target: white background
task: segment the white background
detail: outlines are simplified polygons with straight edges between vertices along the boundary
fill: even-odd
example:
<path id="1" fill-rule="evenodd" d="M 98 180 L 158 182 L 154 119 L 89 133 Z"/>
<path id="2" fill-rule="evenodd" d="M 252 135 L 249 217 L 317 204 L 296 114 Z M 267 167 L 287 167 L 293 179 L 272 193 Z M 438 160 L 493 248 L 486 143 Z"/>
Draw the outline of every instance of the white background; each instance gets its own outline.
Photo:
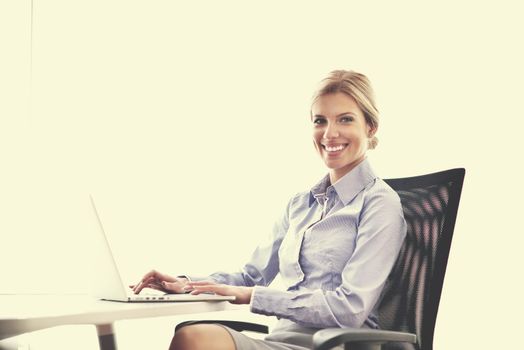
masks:
<path id="1" fill-rule="evenodd" d="M 273 222 L 291 195 L 311 187 L 326 171 L 312 147 L 308 116 L 311 97 L 319 81 L 332 69 L 352 69 L 368 74 L 374 85 L 381 114 L 378 148 L 368 154 L 373 166 L 382 178 L 409 176 L 462 166 L 467 172 L 440 308 L 434 343 L 436 350 L 467 348 L 516 348 L 522 304 L 522 169 L 521 142 L 523 78 L 522 11 L 517 1 L 454 2 L 384 1 L 364 5 L 342 0 L 319 4 L 231 1 L 218 2 L 34 0 L 32 12 L 30 1 L 2 0 L 0 7 L 0 198 L 1 272 L 0 293 L 82 293 L 88 291 L 89 245 L 93 230 L 88 194 L 94 194 L 126 281 L 132 282 L 153 267 L 166 272 L 203 274 L 239 268 L 259 240 L 269 233 Z M 66 347 L 65 343 L 49 345 L 49 333 L 61 340 L 65 334 L 75 334 L 79 328 L 65 327 L 29 339 L 32 349 Z M 141 334 L 140 340 L 161 338 L 159 347 L 169 341 L 172 324 L 165 324 Z M 139 341 L 123 329 L 119 342 Z M 148 324 L 129 320 L 122 328 Z"/>

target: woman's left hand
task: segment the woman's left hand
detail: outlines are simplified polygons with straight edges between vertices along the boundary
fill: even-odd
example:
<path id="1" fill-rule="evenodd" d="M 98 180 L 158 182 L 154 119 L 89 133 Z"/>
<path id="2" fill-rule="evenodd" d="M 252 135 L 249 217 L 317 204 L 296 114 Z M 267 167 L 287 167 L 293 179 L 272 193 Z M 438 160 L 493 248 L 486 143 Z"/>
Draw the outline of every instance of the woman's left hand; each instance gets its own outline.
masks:
<path id="1" fill-rule="evenodd" d="M 250 302 L 253 289 L 252 287 L 234 286 L 222 284 L 218 284 L 212 281 L 205 280 L 207 281 L 192 281 L 187 283 L 184 289 L 191 292 L 191 294 L 199 294 L 209 292 L 225 296 L 234 296 L 237 298 L 231 303 L 238 304 L 249 304 Z"/>

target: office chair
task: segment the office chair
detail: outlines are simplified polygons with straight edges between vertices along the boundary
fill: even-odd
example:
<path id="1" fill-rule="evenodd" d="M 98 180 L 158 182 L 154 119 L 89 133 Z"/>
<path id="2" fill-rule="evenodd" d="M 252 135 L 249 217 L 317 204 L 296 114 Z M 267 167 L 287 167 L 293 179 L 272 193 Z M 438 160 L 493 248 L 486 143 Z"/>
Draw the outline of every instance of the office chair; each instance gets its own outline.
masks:
<path id="1" fill-rule="evenodd" d="M 385 180 L 400 196 L 407 225 L 407 235 L 396 262 L 388 279 L 379 302 L 378 314 L 380 330 L 334 328 L 322 329 L 313 335 L 313 350 L 326 350 L 345 343 L 345 349 L 358 350 L 400 349 L 407 350 L 432 350 L 434 330 L 447 262 L 466 169 L 458 168 L 421 176 Z M 269 332 L 266 326 L 245 322 L 217 320 L 213 321 L 188 321 L 177 325 L 175 331 L 186 325 L 201 323 L 220 323 L 239 331 Z"/>

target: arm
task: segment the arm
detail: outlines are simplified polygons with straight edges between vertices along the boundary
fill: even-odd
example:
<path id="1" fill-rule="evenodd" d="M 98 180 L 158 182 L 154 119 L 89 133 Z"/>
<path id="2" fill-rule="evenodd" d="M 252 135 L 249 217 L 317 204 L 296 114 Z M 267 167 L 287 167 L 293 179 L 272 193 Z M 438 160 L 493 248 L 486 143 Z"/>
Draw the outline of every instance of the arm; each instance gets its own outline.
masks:
<path id="1" fill-rule="evenodd" d="M 279 291 L 263 287 L 255 287 L 251 302 L 251 308 L 252 312 L 286 318 L 305 326 L 322 328 L 327 327 L 361 327 L 375 305 L 396 259 L 405 236 L 406 228 L 398 195 L 387 192 L 369 198 L 363 206 L 358 227 L 355 250 L 342 271 L 342 284 L 332 291 L 321 290 Z"/>
<path id="2" fill-rule="evenodd" d="M 206 281 L 232 286 L 239 286 L 250 287 L 256 285 L 269 285 L 278 272 L 278 250 L 283 239 L 289 227 L 289 208 L 295 197 L 288 202 L 286 209 L 280 218 L 275 223 L 271 235 L 261 244 L 254 251 L 248 263 L 244 266 L 242 270 L 236 273 L 228 273 L 220 272 L 214 273 L 207 277 L 201 277 L 182 275 L 175 277 L 152 270 L 149 272 L 136 284 L 129 286 L 136 295 L 144 288 L 147 287 L 170 293 L 186 293 L 191 291 L 193 286 L 193 282 Z M 249 291 L 246 304 L 250 301 L 251 291 Z M 217 292 L 219 291 L 208 290 L 207 291 Z M 246 298 L 238 298 L 243 301 Z M 241 292 L 245 294 L 247 290 Z M 231 292 L 228 288 L 227 292 Z"/>

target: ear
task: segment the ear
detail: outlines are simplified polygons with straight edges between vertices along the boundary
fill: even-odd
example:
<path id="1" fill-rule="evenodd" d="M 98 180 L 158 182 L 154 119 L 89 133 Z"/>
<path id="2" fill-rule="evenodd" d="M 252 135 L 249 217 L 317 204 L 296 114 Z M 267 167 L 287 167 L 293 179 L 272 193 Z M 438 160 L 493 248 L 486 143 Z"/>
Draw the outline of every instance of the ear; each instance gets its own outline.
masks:
<path id="1" fill-rule="evenodd" d="M 379 127 L 372 127 L 371 125 L 367 124 L 366 125 L 368 139 L 369 138 L 371 139 L 375 134 L 378 128 Z"/>

